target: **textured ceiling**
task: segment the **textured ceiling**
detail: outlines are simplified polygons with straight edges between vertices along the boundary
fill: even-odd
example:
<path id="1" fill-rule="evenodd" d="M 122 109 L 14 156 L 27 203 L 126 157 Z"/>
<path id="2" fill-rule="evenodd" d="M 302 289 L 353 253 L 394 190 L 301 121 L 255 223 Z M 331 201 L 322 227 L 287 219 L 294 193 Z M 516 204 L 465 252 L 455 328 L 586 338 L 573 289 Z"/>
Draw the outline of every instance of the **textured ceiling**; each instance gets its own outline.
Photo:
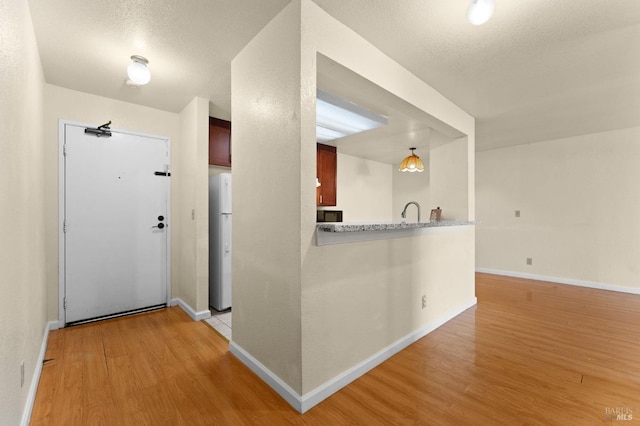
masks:
<path id="1" fill-rule="evenodd" d="M 229 115 L 231 94 L 230 65 L 232 58 L 291 0 L 99 0 L 28 0 L 46 80 L 51 84 L 178 113 L 193 97 L 198 96 L 211 100 L 213 108 Z M 125 86 L 126 68 L 133 53 L 148 58 L 152 79 L 149 85 L 135 89 Z"/>
<path id="2" fill-rule="evenodd" d="M 640 125 L 640 0 L 496 0 L 495 16 L 485 25 L 476 28 L 465 20 L 468 0 L 314 0 L 318 5 L 471 114 L 477 118 L 477 149 L 484 149 Z M 99 2 L 83 0 L 29 0 L 35 30 L 47 83 L 178 113 L 195 95 L 210 99 L 212 112 L 223 118 L 230 116 L 230 61 L 255 34 L 287 4 L 289 0 L 109 0 Z M 149 58 L 153 81 L 147 86 L 134 90 L 124 84 L 126 67 L 132 54 L 139 54 Z"/>

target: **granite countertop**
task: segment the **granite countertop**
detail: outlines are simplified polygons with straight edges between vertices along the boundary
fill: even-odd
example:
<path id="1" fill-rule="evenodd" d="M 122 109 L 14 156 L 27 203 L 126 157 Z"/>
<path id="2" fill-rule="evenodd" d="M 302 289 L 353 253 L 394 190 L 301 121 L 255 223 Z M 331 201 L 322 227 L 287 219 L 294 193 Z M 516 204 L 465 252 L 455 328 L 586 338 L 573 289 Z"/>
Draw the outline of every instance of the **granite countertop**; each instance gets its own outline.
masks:
<path id="1" fill-rule="evenodd" d="M 476 223 L 475 221 L 450 221 L 442 220 L 444 221 L 396 223 L 366 223 L 362 224 L 352 223 L 340 223 L 336 222 L 328 223 L 321 223 L 317 224 L 317 230 L 319 231 L 339 233 L 344 232 L 375 231 L 413 229 L 439 227 L 472 225 Z"/>

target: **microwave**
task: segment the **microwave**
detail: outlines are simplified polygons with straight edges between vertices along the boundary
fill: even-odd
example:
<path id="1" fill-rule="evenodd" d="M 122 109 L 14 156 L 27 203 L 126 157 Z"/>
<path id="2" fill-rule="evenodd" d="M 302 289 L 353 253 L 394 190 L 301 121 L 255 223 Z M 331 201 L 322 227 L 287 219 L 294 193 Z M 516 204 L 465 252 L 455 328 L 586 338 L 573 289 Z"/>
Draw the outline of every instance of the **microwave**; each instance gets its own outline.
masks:
<path id="1" fill-rule="evenodd" d="M 317 210 L 317 223 L 324 222 L 342 222 L 342 210 Z"/>

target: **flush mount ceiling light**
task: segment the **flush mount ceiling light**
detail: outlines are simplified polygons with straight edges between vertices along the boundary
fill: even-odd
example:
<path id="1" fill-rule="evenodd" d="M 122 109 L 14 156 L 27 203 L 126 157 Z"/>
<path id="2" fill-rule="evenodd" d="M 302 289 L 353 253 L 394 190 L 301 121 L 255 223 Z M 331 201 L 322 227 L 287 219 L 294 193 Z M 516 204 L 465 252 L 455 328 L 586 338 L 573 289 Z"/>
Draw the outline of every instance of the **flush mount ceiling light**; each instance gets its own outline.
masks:
<path id="1" fill-rule="evenodd" d="M 495 0 L 471 0 L 467 14 L 467 18 L 470 23 L 474 25 L 481 25 L 487 22 L 491 17 L 494 11 L 495 4 Z"/>
<path id="2" fill-rule="evenodd" d="M 131 58 L 132 62 L 127 68 L 127 74 L 129 79 L 133 85 L 139 86 L 148 84 L 151 77 L 150 72 L 147 66 L 149 62 L 146 58 L 138 55 L 132 55 Z"/>
<path id="3" fill-rule="evenodd" d="M 399 168 L 400 172 L 421 172 L 425 169 L 422 160 L 418 156 L 414 154 L 415 147 L 411 147 L 411 154 L 402 161 Z"/>
<path id="4" fill-rule="evenodd" d="M 325 142 L 387 125 L 387 118 L 366 109 L 322 90 L 317 89 L 316 112 L 316 137 L 318 142 Z"/>

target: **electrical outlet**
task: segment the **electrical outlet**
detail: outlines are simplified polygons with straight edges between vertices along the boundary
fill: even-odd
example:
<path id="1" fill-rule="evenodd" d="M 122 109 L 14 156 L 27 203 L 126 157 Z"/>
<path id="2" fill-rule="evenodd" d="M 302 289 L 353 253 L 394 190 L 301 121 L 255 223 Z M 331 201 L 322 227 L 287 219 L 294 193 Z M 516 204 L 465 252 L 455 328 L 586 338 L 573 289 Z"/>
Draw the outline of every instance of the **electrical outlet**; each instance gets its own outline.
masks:
<path id="1" fill-rule="evenodd" d="M 21 388 L 23 387 L 24 383 L 24 361 L 22 361 L 20 365 L 20 375 L 21 379 L 20 380 L 20 384 Z"/>
<path id="2" fill-rule="evenodd" d="M 532 265 L 532 258 L 526 258 L 526 264 L 528 265 Z"/>
<path id="3" fill-rule="evenodd" d="M 515 210 L 515 217 L 520 217 L 521 215 L 521 214 L 520 210 Z"/>
<path id="4" fill-rule="evenodd" d="M 421 302 L 422 309 L 425 309 L 426 307 L 426 295 L 422 295 Z"/>

